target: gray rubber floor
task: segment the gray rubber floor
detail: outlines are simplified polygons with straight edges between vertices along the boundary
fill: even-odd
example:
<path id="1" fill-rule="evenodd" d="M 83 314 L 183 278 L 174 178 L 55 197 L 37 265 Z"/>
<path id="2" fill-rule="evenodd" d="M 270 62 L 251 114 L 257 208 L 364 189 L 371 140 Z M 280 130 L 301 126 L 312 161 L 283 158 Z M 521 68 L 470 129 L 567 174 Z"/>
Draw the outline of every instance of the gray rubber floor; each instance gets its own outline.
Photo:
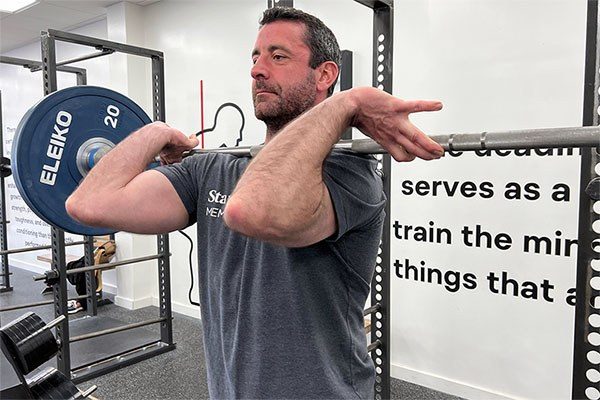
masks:
<path id="1" fill-rule="evenodd" d="M 201 336 L 201 322 L 197 319 L 175 313 L 173 324 L 174 339 L 177 345 L 175 350 L 163 354 L 80 384 L 80 389 L 86 389 L 94 383 L 99 389 L 93 394 L 96 398 L 109 400 L 146 399 L 200 399 L 209 397 L 206 385 L 206 374 Z M 31 279 L 32 273 L 12 267 L 11 285 L 15 288 L 12 292 L 0 293 L 0 303 L 2 307 L 10 305 L 51 299 L 50 295 L 40 295 L 44 285 Z M 392 399 L 417 400 L 456 400 L 460 398 L 392 378 L 391 387 L 391 395 Z M 159 315 L 156 306 L 135 310 L 127 310 L 112 304 L 99 307 L 98 318 L 108 318 L 128 323 L 154 318 Z M 54 316 L 52 306 L 35 307 L 30 310 L 36 312 L 44 321 L 50 321 Z M 145 327 L 130 331 L 130 335 L 144 337 L 152 334 L 159 338 L 158 327 Z M 23 314 L 27 310 L 1 312 L 0 321 L 2 325 Z M 7 363 L 1 363 L 3 377 L 12 372 L 4 370 L 9 367 Z M 70 317 L 72 319 L 82 318 L 85 314 L 81 312 Z M 104 353 L 107 349 L 99 349 L 99 353 Z"/>

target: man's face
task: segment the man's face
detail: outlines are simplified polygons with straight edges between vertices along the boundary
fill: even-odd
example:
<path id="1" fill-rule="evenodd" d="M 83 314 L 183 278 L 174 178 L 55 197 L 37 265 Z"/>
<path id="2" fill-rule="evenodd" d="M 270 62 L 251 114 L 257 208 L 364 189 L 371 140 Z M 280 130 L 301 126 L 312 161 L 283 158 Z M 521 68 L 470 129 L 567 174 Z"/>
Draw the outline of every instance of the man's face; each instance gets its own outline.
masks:
<path id="1" fill-rule="evenodd" d="M 310 51 L 304 40 L 305 27 L 303 23 L 287 21 L 276 21 L 262 27 L 259 32 L 252 55 L 253 64 L 251 75 L 253 79 L 252 86 L 252 93 L 256 117 L 268 125 L 282 127 L 308 109 L 315 105 L 316 95 L 316 83 L 315 72 L 309 65 Z"/>

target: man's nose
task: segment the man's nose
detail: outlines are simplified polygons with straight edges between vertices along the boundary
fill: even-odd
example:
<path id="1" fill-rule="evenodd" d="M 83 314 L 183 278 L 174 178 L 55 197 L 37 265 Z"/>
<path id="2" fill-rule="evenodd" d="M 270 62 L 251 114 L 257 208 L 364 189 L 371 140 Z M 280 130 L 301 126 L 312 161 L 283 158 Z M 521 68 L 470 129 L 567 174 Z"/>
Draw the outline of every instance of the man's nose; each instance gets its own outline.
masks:
<path id="1" fill-rule="evenodd" d="M 268 67 L 266 63 L 262 57 L 258 57 L 255 61 L 254 64 L 251 69 L 251 74 L 252 78 L 256 80 L 259 79 L 268 79 L 269 75 Z"/>

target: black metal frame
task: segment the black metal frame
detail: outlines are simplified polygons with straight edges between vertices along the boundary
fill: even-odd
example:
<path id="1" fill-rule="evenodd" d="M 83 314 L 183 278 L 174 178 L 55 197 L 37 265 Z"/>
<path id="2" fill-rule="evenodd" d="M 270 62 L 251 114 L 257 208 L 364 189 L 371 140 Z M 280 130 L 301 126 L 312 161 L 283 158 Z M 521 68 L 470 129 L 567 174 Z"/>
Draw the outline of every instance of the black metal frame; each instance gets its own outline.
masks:
<path id="1" fill-rule="evenodd" d="M 586 374 L 588 370 L 598 370 L 598 365 L 593 365 L 588 358 L 588 354 L 593 351 L 600 352 L 600 346 L 591 344 L 589 338 L 590 333 L 600 333 L 600 327 L 591 325 L 590 316 L 594 314 L 600 317 L 600 290 L 595 290 L 590 283 L 592 278 L 600 279 L 600 272 L 592 268 L 592 260 L 598 260 L 600 248 L 594 249 L 594 241 L 598 247 L 599 234 L 593 231 L 592 223 L 600 219 L 593 209 L 593 199 L 587 196 L 585 190 L 593 178 L 598 176 L 593 169 L 600 161 L 600 145 L 597 149 L 582 150 L 581 157 L 580 194 L 579 215 L 577 272 L 574 347 L 572 399 L 582 399 L 593 398 L 586 393 L 591 387 L 598 390 L 599 382 L 591 382 Z M 600 102 L 599 90 L 600 86 L 600 53 L 599 38 L 600 32 L 598 24 L 599 11 L 598 0 L 588 0 L 586 46 L 585 77 L 583 120 L 583 126 L 595 126 L 599 125 L 598 109 Z"/>
<path id="2" fill-rule="evenodd" d="M 349 50 L 341 50 L 341 60 L 339 80 L 340 82 L 340 91 L 348 90 L 353 87 L 353 52 Z M 342 134 L 341 139 L 344 140 L 352 140 L 352 128 L 350 127 Z"/>
<path id="3" fill-rule="evenodd" d="M 45 95 L 57 90 L 56 75 L 58 68 L 65 68 L 64 64 L 75 61 L 81 61 L 117 52 L 150 58 L 152 62 L 153 115 L 155 120 L 165 121 L 164 72 L 164 57 L 162 52 L 115 42 L 49 29 L 48 32 L 43 32 L 41 37 L 43 82 Z M 115 355 L 111 358 L 100 360 L 76 371 L 71 369 L 69 325 L 67 319 L 56 326 L 56 336 L 62 345 L 57 356 L 57 369 L 77 383 L 93 378 L 174 349 L 170 289 L 170 259 L 168 235 L 157 235 L 158 256 L 154 257 L 158 259 L 159 293 L 160 318 L 152 322 L 160 324 L 160 340 L 148 344 L 138 349 L 131 349 L 126 355 L 122 354 Z M 55 315 L 67 315 L 66 267 L 64 249 L 64 230 L 52 227 L 52 272 L 60 278 L 53 286 Z M 56 63 L 55 41 L 69 42 L 80 45 L 94 47 L 98 52 L 72 60 Z M 99 268 L 89 266 L 87 271 L 86 284 L 95 291 L 95 278 L 94 271 Z M 86 260 L 91 259 L 91 246 L 86 244 Z M 139 324 L 133 324 L 121 330 L 137 328 Z M 88 305 L 95 309 L 95 305 L 88 300 Z M 121 262 L 113 264 L 123 265 L 128 262 Z"/>
<path id="4" fill-rule="evenodd" d="M 380 170 L 383 175 L 384 192 L 388 200 L 386 204 L 386 216 L 374 275 L 371 285 L 371 307 L 364 311 L 364 315 L 371 315 L 371 342 L 368 347 L 376 369 L 375 394 L 375 400 L 387 399 L 391 398 L 390 391 L 390 251 L 391 189 L 391 157 L 383 154 L 380 164 Z M 373 28 L 372 43 L 373 47 L 372 68 L 372 85 L 388 93 L 392 94 L 393 72 L 393 0 L 353 0 L 356 2 L 372 9 L 373 13 Z"/>

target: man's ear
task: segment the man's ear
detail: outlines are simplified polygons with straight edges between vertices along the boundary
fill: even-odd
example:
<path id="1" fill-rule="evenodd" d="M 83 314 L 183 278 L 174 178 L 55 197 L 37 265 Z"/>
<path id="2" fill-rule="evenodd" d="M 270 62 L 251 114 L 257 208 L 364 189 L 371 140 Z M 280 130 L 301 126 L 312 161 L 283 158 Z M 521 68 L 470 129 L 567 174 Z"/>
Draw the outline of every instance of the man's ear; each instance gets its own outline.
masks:
<path id="1" fill-rule="evenodd" d="M 334 83 L 338 76 L 339 72 L 339 68 L 337 64 L 331 61 L 324 62 L 316 68 L 317 76 L 316 82 L 317 84 L 317 90 L 321 92 L 327 92 L 328 88 Z"/>

